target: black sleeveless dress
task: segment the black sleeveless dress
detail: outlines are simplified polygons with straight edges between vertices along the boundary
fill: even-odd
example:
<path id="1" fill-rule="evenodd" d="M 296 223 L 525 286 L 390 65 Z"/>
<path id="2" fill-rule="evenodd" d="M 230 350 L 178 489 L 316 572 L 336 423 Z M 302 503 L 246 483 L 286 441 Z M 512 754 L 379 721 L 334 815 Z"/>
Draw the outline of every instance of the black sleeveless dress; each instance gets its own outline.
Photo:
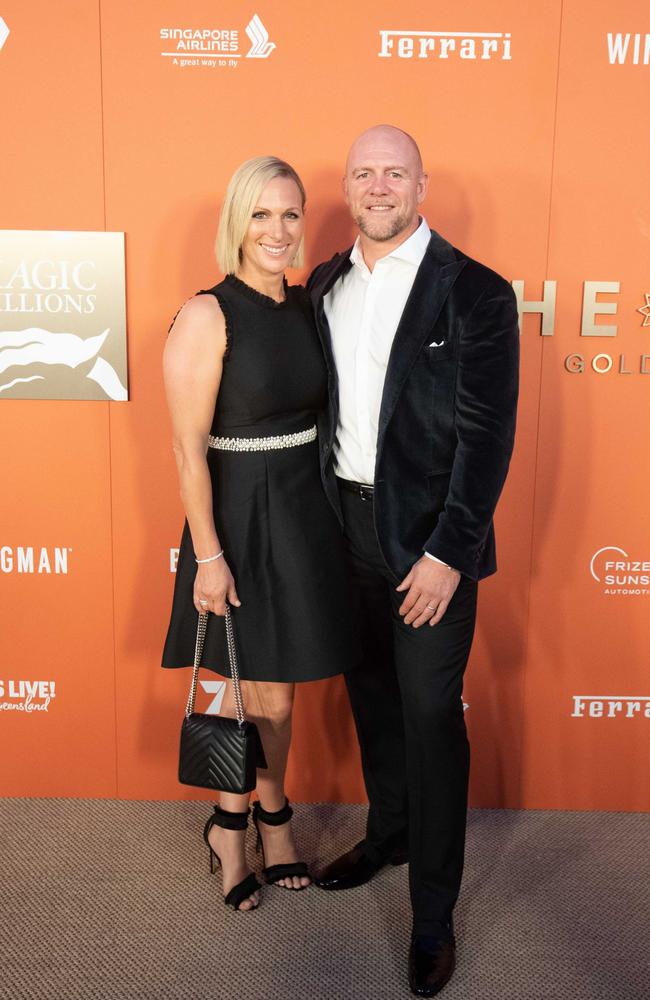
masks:
<path id="1" fill-rule="evenodd" d="M 207 461 L 211 476 L 215 525 L 242 604 L 231 609 L 242 679 L 287 682 L 316 680 L 344 672 L 357 662 L 357 644 L 350 617 L 341 529 L 321 487 L 317 441 L 278 450 L 241 452 L 207 449 Z M 302 286 L 285 286 L 286 301 L 277 303 L 230 274 L 214 288 L 198 293 L 215 295 L 225 316 L 228 342 L 211 430 L 213 436 L 247 438 L 292 434 L 315 426 L 316 412 L 327 403 L 327 374 L 307 295 Z M 193 588 L 197 567 L 189 527 L 186 519 L 180 545 L 170 621 L 161 666 L 175 668 L 193 664 L 198 614 L 193 602 Z M 224 618 L 210 613 L 201 665 L 229 677 Z"/>

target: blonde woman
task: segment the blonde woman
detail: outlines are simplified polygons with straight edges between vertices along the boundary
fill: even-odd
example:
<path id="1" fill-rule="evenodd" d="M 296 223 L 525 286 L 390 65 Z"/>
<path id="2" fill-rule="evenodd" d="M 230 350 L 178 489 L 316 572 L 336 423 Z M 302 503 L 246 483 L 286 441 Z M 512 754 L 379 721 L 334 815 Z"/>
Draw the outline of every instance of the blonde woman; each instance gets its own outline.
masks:
<path id="1" fill-rule="evenodd" d="M 210 611 L 202 665 L 229 677 L 224 616 L 227 602 L 232 610 L 247 716 L 258 725 L 269 769 L 258 771 L 257 796 L 253 811 L 267 882 L 298 891 L 311 883 L 308 867 L 299 860 L 289 822 L 292 813 L 284 789 L 295 683 L 333 676 L 355 665 L 355 646 L 348 608 L 340 526 L 321 488 L 315 415 L 327 402 L 327 373 L 305 289 L 287 284 L 285 270 L 302 264 L 305 190 L 295 170 L 283 161 L 266 155 L 245 162 L 231 178 L 220 219 L 216 254 L 225 280 L 191 298 L 176 315 L 164 349 L 164 378 L 173 431 L 173 442 L 186 518 L 180 546 L 171 616 L 161 664 L 166 668 L 192 665 L 199 612 Z M 211 856 L 221 862 L 225 902 L 241 911 L 258 906 L 260 884 L 246 863 L 245 842 L 250 797 L 222 794 L 203 831 Z M 222 712 L 235 716 L 231 684 L 227 685 Z"/>

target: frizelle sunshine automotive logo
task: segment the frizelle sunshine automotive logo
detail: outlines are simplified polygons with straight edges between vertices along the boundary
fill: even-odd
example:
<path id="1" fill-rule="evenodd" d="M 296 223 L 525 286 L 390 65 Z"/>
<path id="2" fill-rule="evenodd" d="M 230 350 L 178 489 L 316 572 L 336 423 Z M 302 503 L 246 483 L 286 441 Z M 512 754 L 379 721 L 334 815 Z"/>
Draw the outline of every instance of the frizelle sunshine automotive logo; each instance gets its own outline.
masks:
<path id="1" fill-rule="evenodd" d="M 593 579 L 601 586 L 603 594 L 607 596 L 647 596 L 650 592 L 650 560 L 640 560 L 632 559 L 624 549 L 614 546 L 606 546 L 595 552 L 590 561 L 590 573 Z"/>
<path id="2" fill-rule="evenodd" d="M 56 685 L 54 680 L 0 680 L 0 711 L 16 711 L 29 713 L 40 712 L 47 712 L 52 701 L 56 696 Z"/>
<path id="3" fill-rule="evenodd" d="M 242 58 L 255 59 L 267 59 L 276 47 L 275 42 L 271 41 L 267 30 L 258 14 L 254 14 L 244 29 L 250 44 L 249 48 L 244 54 L 241 50 L 241 33 L 239 28 L 227 27 L 164 27 L 160 29 L 160 40 L 164 45 L 161 56 L 170 60 L 171 65 L 182 67 L 233 68 L 237 67 Z"/>
<path id="4" fill-rule="evenodd" d="M 124 243 L 124 233 L 87 232 L 24 231 L 0 231 L 0 398 L 115 400 L 128 400 L 127 383 Z"/>
<path id="5" fill-rule="evenodd" d="M 422 60 L 436 59 L 443 61 L 447 60 L 472 61 L 511 61 L 511 32 L 474 32 L 390 29 L 379 29 L 380 45 L 378 53 L 379 58 L 417 59 Z"/>

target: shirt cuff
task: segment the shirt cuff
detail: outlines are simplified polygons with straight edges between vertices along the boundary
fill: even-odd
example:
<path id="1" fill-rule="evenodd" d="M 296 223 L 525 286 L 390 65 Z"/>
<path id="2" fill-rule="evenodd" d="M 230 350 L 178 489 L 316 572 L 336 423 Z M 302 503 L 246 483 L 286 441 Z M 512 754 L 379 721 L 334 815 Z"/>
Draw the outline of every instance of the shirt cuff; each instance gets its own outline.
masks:
<path id="1" fill-rule="evenodd" d="M 451 566 L 425 550 L 424 555 L 430 559 L 445 566 L 450 569 L 454 570 L 455 568 Z"/>

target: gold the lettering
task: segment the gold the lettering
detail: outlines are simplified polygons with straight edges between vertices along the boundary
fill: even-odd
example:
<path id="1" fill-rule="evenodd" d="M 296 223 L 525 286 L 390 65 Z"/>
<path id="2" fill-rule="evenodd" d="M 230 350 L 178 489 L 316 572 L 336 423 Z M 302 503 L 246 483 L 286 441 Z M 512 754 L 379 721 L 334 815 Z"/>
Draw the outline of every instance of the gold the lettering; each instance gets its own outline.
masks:
<path id="1" fill-rule="evenodd" d="M 612 337 L 617 336 L 617 325 L 597 325 L 595 321 L 598 314 L 605 314 L 612 315 L 617 313 L 617 304 L 612 302 L 597 302 L 598 293 L 620 293 L 620 281 L 585 281 L 584 285 L 581 336 Z"/>

